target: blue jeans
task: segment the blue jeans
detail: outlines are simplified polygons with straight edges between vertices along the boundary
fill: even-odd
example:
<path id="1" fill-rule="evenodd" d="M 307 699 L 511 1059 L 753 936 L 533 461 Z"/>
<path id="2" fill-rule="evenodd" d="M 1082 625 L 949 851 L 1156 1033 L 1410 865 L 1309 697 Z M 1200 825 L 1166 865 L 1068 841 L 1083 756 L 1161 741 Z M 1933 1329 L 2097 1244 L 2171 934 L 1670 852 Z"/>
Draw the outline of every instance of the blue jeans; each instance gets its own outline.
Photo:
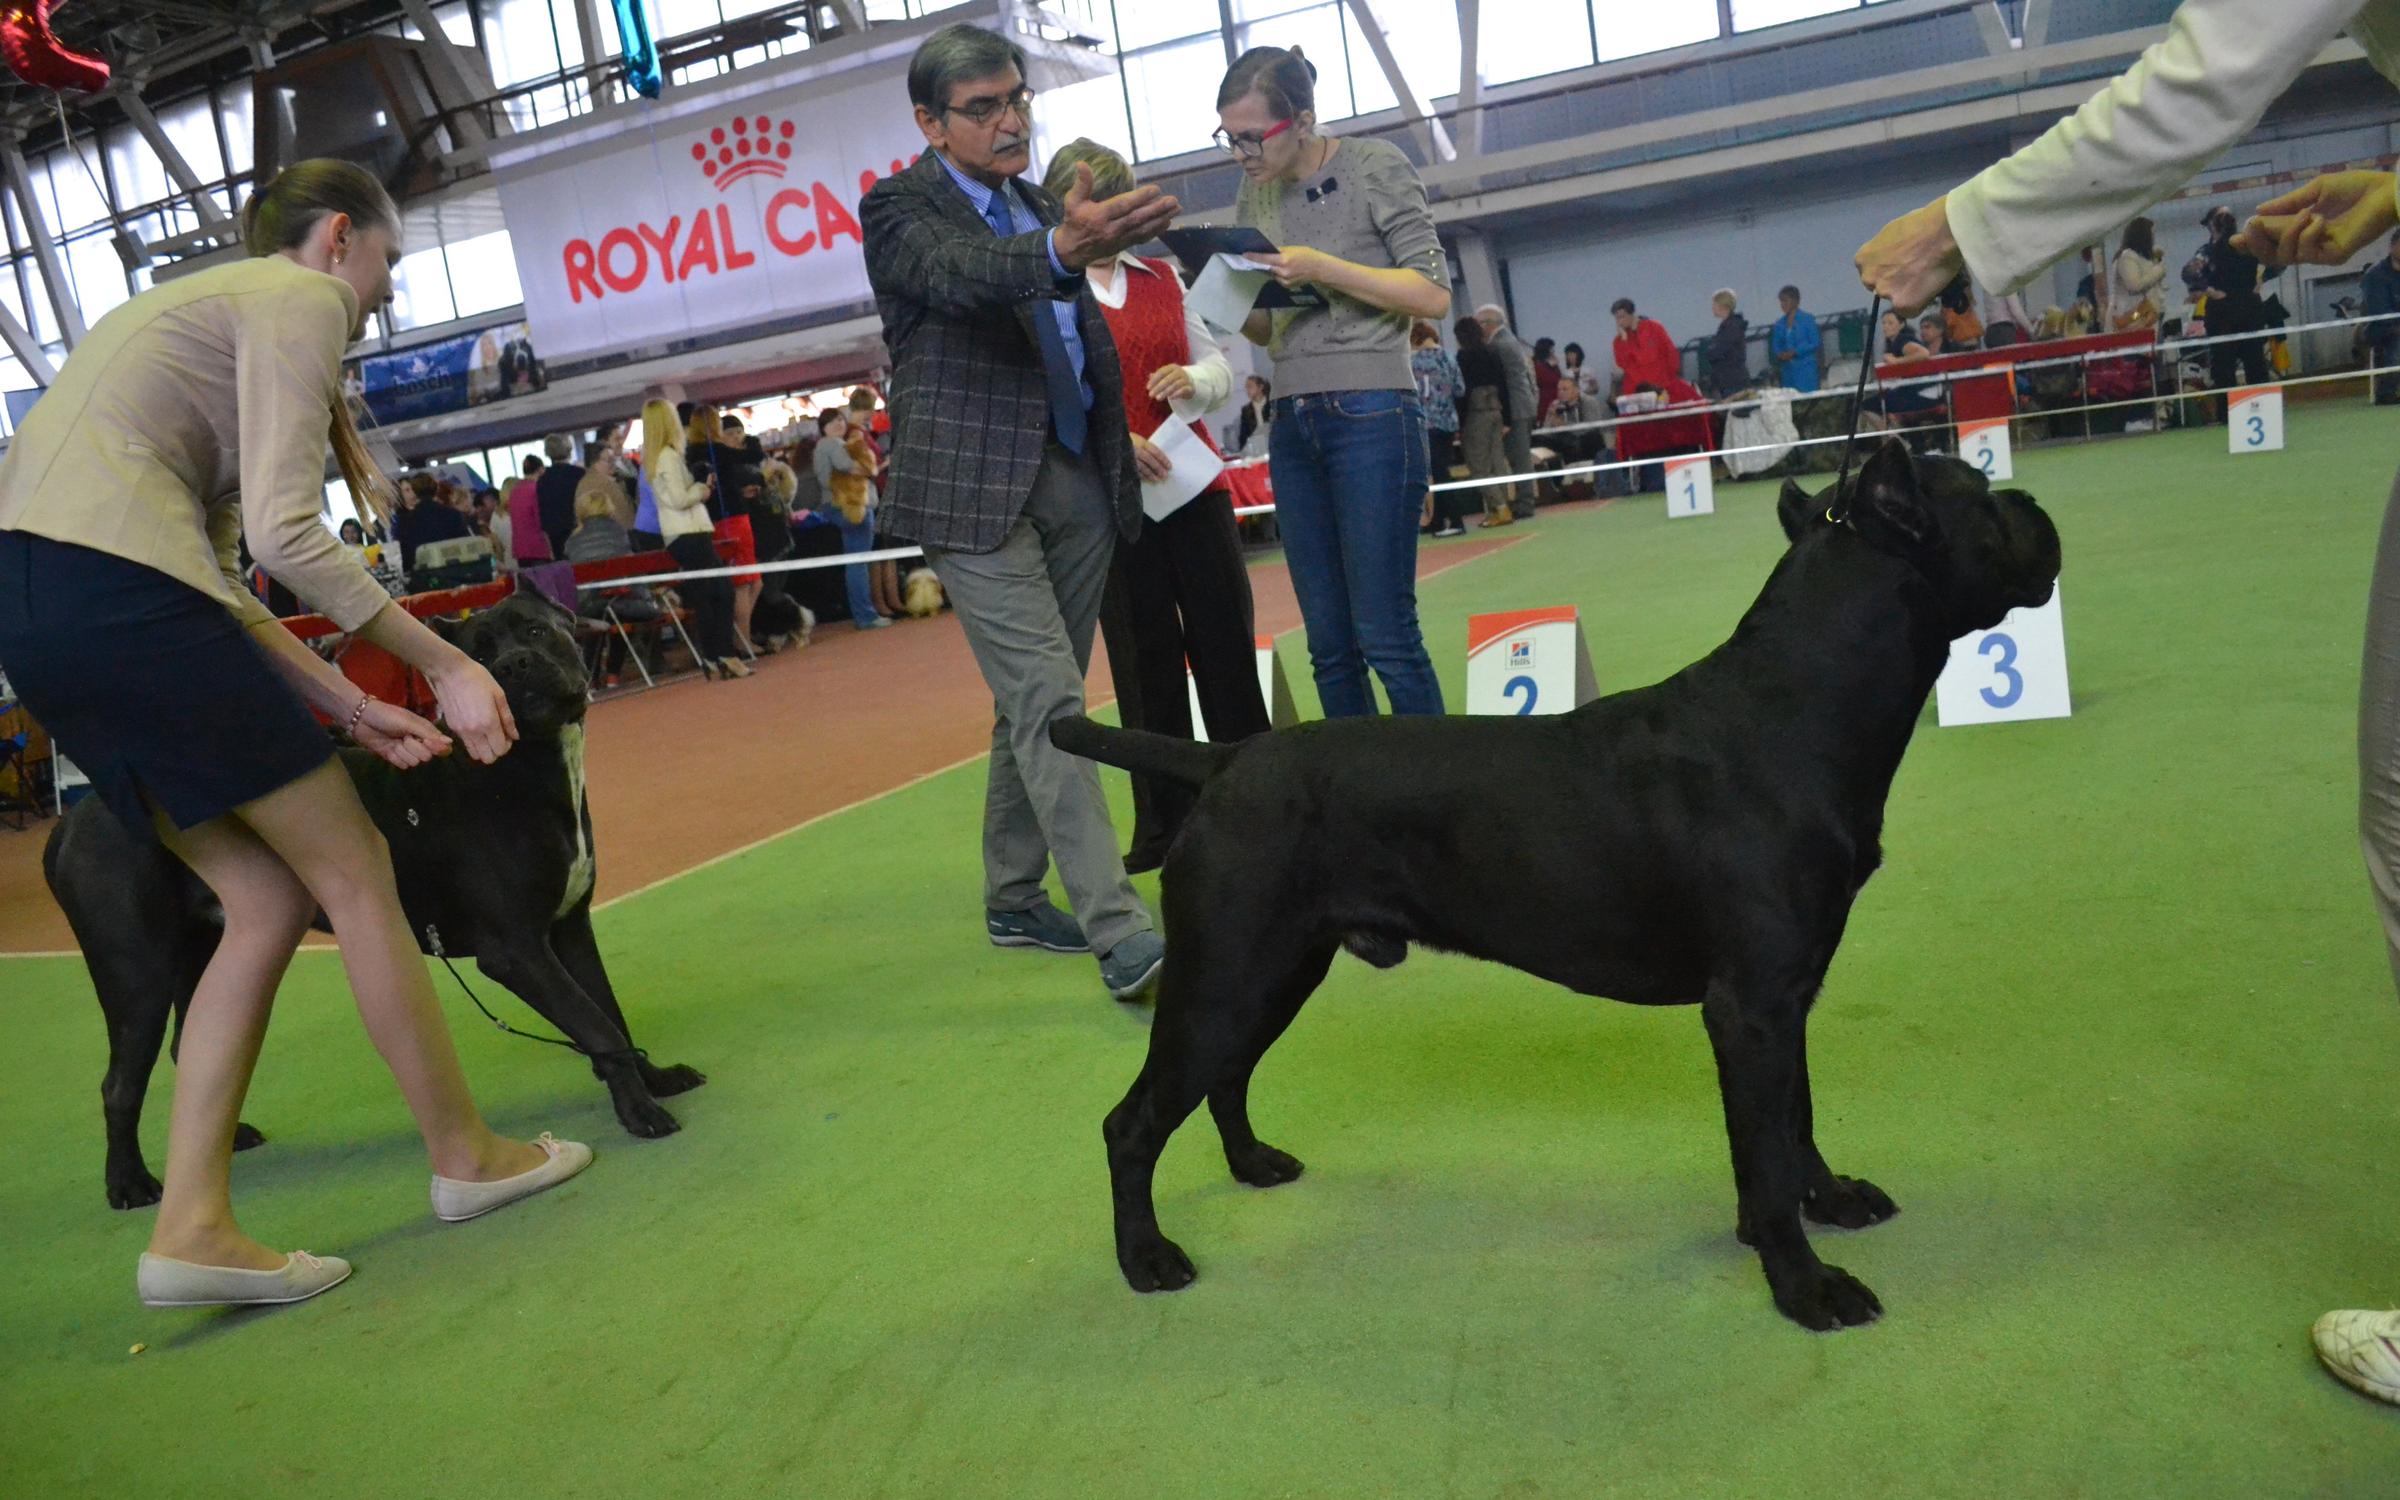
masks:
<path id="1" fill-rule="evenodd" d="M 1269 439 L 1271 473 L 1287 563 L 1305 623 L 1313 671 L 1323 712 L 1329 718 L 1371 715 L 1377 711 L 1366 677 L 1371 665 L 1395 714 L 1442 714 L 1442 694 L 1420 632 L 1414 588 L 1419 518 L 1428 480 L 1424 415 L 1415 392 L 1394 389 L 1335 392 L 1278 399 Z"/>
<path id="2" fill-rule="evenodd" d="M 847 600 L 854 625 L 863 626 L 878 618 L 879 614 L 873 603 L 867 564 L 851 564 L 843 567 Z M 853 526 L 836 506 L 828 511 L 840 533 L 845 554 L 872 551 L 875 535 L 874 511 L 870 509 L 863 520 Z"/>

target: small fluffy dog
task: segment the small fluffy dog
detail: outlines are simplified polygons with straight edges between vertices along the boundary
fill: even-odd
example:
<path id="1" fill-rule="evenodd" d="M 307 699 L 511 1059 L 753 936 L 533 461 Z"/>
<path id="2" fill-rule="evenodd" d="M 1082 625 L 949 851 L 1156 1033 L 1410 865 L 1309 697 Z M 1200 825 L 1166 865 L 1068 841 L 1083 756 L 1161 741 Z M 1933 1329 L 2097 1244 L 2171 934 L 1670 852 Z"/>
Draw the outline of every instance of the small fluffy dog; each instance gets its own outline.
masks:
<path id="1" fill-rule="evenodd" d="M 945 607 L 946 597 L 937 575 L 930 567 L 918 567 L 908 572 L 904 579 L 904 604 L 909 616 L 926 619 L 937 614 Z"/>

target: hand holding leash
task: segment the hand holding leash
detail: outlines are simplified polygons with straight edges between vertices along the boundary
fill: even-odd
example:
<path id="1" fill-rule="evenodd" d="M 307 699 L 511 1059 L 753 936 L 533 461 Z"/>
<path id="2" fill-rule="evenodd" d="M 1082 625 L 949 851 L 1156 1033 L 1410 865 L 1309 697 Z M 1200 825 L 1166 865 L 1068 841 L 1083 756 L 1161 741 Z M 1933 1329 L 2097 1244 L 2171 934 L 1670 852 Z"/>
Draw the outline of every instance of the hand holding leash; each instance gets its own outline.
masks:
<path id="1" fill-rule="evenodd" d="M 1964 269 L 1963 256 L 1948 224 L 1945 196 L 1888 223 L 1856 253 L 1855 264 L 1865 288 L 1882 297 L 1905 316 L 1914 314 L 1929 302 Z"/>

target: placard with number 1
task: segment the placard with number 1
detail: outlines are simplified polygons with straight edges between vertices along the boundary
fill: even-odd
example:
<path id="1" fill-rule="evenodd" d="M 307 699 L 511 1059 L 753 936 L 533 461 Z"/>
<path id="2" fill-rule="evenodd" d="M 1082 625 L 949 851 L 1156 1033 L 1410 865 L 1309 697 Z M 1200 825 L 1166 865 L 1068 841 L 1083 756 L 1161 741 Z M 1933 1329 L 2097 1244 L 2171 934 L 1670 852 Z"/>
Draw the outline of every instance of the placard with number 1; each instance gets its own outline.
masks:
<path id="1" fill-rule="evenodd" d="M 1664 476 L 1667 493 L 1667 516 L 1672 518 L 1713 513 L 1713 476 L 1710 458 L 1701 456 L 1664 460 Z"/>

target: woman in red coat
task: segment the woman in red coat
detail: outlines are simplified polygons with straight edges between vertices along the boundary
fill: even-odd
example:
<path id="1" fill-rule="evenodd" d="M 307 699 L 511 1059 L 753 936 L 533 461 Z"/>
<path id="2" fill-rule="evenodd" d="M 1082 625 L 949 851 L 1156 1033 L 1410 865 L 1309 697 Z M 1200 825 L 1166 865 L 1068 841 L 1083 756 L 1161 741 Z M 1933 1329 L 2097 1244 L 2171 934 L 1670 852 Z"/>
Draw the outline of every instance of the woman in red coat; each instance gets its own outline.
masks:
<path id="1" fill-rule="evenodd" d="M 1099 619 L 1125 726 L 1185 737 L 1194 734 L 1186 661 L 1210 740 L 1225 743 L 1268 729 L 1269 719 L 1256 668 L 1253 605 L 1226 479 L 1220 474 L 1206 489 L 1162 517 L 1147 513 L 1138 540 L 1118 545 Z M 1117 347 L 1137 464 L 1146 483 L 1165 477 L 1169 464 L 1154 440 L 1179 423 L 1216 450 L 1201 416 L 1231 396 L 1232 376 L 1224 356 L 1197 316 L 1186 308 L 1181 283 L 1168 263 L 1124 254 L 1089 266 L 1085 273 Z M 1156 868 L 1197 798 L 1197 790 L 1163 778 L 1135 775 L 1135 834 L 1125 862 L 1129 873 Z M 1045 187 L 1063 199 L 1081 165 L 1092 170 L 1094 194 L 1102 198 L 1134 189 L 1133 171 L 1115 151 L 1081 138 L 1060 149 L 1051 162 Z"/>

